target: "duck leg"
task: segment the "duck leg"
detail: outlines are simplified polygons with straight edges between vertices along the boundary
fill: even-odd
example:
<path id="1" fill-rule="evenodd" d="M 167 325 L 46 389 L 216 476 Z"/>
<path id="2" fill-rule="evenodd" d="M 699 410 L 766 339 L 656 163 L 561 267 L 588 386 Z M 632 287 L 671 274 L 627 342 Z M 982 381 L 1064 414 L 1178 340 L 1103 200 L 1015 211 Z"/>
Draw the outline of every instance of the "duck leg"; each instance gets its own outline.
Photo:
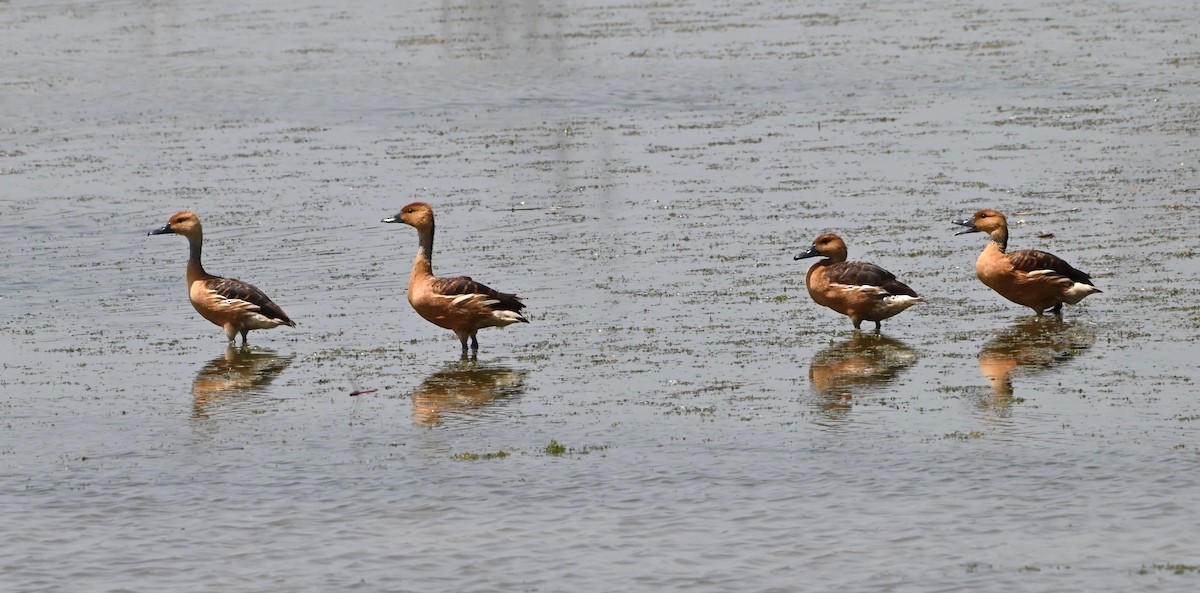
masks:
<path id="1" fill-rule="evenodd" d="M 461 343 L 462 347 L 462 351 L 465 355 L 468 351 L 468 345 L 470 342 L 470 347 L 473 351 L 478 349 L 478 343 L 474 334 L 465 330 L 454 330 Z"/>

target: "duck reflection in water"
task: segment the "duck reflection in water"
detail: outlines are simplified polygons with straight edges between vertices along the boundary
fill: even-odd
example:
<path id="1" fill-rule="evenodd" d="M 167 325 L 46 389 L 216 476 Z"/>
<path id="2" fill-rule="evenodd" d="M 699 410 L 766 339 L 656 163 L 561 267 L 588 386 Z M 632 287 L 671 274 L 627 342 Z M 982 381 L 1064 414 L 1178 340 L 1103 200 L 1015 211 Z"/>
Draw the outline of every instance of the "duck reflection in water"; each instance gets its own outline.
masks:
<path id="1" fill-rule="evenodd" d="M 821 398 L 821 409 L 828 416 L 832 418 L 843 416 L 850 408 L 852 397 L 893 382 L 906 369 L 914 364 L 918 358 L 916 351 L 899 341 L 880 334 L 856 331 L 849 340 L 830 346 L 814 355 L 809 371 L 810 384 Z"/>
<path id="2" fill-rule="evenodd" d="M 251 395 L 262 393 L 269 384 L 285 369 L 291 364 L 295 355 L 279 356 L 272 350 L 237 347 L 230 345 L 222 355 L 205 364 L 196 375 L 192 387 L 194 411 L 193 418 L 207 418 L 212 407 Z"/>
<path id="3" fill-rule="evenodd" d="M 1089 348 L 1095 342 L 1095 334 L 1087 325 L 1074 322 L 1066 322 L 1057 316 L 1022 320 L 984 344 L 979 356 L 979 365 L 981 373 L 990 383 L 994 396 L 993 404 L 1007 403 L 1013 394 L 1012 375 L 1032 375 L 1049 369 L 1068 361 Z"/>
<path id="4" fill-rule="evenodd" d="M 442 369 L 427 377 L 415 390 L 412 395 L 414 420 L 420 425 L 433 426 L 441 424 L 446 413 L 466 413 L 484 406 L 494 401 L 519 396 L 524 390 L 525 371 L 518 371 L 502 366 L 481 365 L 475 358 L 464 356 L 459 360 L 448 364 Z"/>

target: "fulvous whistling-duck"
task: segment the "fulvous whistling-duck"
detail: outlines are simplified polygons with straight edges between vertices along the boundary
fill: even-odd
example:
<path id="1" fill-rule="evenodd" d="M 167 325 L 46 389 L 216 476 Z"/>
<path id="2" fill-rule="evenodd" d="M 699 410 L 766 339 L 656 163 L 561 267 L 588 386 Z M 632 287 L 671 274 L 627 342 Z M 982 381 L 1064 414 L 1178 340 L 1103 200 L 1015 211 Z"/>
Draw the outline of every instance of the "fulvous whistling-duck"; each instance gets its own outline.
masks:
<path id="1" fill-rule="evenodd" d="M 876 332 L 881 328 L 881 321 L 896 315 L 908 308 L 923 301 L 912 289 L 900 281 L 891 273 L 871 263 L 847 260 L 847 246 L 837 234 L 823 234 L 815 239 L 810 248 L 795 256 L 795 260 L 820 256 L 827 258 L 811 266 L 806 276 L 806 285 L 811 296 L 815 302 L 850 317 L 855 329 L 859 329 L 863 320 L 874 321 Z"/>
<path id="2" fill-rule="evenodd" d="M 521 313 L 525 307 L 518 296 L 494 290 L 465 276 L 444 278 L 434 276 L 432 270 L 432 258 L 435 227 L 433 208 L 424 202 L 414 202 L 404 207 L 394 216 L 383 219 L 383 223 L 404 223 L 416 228 L 419 236 L 419 247 L 410 276 L 407 294 L 409 302 L 420 316 L 436 325 L 453 331 L 461 342 L 463 351 L 467 351 L 469 339 L 471 350 L 478 350 L 477 331 L 486 327 L 503 327 L 517 322 L 528 323 L 528 319 Z"/>
<path id="3" fill-rule="evenodd" d="M 987 233 L 992 239 L 976 260 L 976 273 L 980 280 L 1002 296 L 1015 303 L 1032 308 L 1040 317 L 1047 308 L 1059 316 L 1064 303 L 1076 304 L 1088 295 L 1101 292 L 1093 284 L 1089 276 L 1055 255 L 1040 250 L 1023 250 L 1007 253 L 1008 228 L 1005 216 L 996 210 L 985 209 L 979 211 L 970 219 L 956 220 L 951 222 L 968 228 L 957 235 L 979 232 Z"/>
<path id="4" fill-rule="evenodd" d="M 239 280 L 211 275 L 204 270 L 201 263 L 202 229 L 199 218 L 193 211 L 182 211 L 172 216 L 164 226 L 148 233 L 147 235 L 178 234 L 188 238 L 190 253 L 186 274 L 190 301 L 195 309 L 202 317 L 223 328 L 230 342 L 234 341 L 237 334 L 241 334 L 243 344 L 247 343 L 247 334 L 250 330 L 275 328 L 280 325 L 297 326 L 286 313 L 260 290 L 248 283 Z"/>

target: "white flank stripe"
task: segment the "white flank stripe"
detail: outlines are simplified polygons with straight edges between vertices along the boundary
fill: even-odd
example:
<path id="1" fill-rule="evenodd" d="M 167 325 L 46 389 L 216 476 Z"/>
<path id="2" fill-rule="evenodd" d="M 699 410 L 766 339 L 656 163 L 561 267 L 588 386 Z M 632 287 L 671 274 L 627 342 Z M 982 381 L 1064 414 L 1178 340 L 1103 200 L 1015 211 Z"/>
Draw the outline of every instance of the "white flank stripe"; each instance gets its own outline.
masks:
<path id="1" fill-rule="evenodd" d="M 523 318 L 520 314 L 510 311 L 503 310 L 493 312 L 493 317 L 508 323 L 514 323 L 518 322 Z"/>
<path id="2" fill-rule="evenodd" d="M 1096 287 L 1082 283 L 1076 282 L 1064 292 L 1064 300 L 1071 304 L 1076 304 L 1085 297 L 1097 291 Z"/>

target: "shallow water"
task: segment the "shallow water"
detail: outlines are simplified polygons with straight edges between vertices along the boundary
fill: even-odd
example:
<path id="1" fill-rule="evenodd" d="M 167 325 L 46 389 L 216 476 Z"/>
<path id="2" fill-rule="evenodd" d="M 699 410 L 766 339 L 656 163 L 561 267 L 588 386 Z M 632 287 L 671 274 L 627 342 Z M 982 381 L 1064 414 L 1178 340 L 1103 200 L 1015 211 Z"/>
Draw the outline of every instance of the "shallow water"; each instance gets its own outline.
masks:
<path id="1" fill-rule="evenodd" d="M 1082 6 L 1065 2 L 823 4 L 692 2 L 361 3 L 349 8 L 266 2 L 0 3 L 6 67 L 0 83 L 0 427 L 0 582 L 13 591 L 220 591 L 1005 590 L 1009 591 L 1194 590 L 1200 562 L 1198 343 L 1197 62 L 1191 3 L 1163 1 Z M 455 337 L 418 319 L 402 297 L 417 240 L 411 228 L 377 222 L 417 198 L 438 210 L 437 273 L 467 275 L 525 298 L 533 323 L 482 333 L 478 359 L 461 361 Z M 1091 274 L 1104 293 L 1041 321 L 977 282 L 972 264 L 985 239 L 948 224 L 984 206 L 1010 213 L 1013 247 L 1051 250 Z M 849 321 L 809 301 L 797 252 L 829 230 L 846 237 L 852 256 L 893 270 L 929 301 L 885 322 L 881 337 L 851 332 Z M 183 239 L 145 234 L 185 207 L 203 216 L 208 270 L 254 281 L 301 325 L 251 334 L 251 349 L 227 348 L 220 330 L 197 317 L 185 300 Z"/>

